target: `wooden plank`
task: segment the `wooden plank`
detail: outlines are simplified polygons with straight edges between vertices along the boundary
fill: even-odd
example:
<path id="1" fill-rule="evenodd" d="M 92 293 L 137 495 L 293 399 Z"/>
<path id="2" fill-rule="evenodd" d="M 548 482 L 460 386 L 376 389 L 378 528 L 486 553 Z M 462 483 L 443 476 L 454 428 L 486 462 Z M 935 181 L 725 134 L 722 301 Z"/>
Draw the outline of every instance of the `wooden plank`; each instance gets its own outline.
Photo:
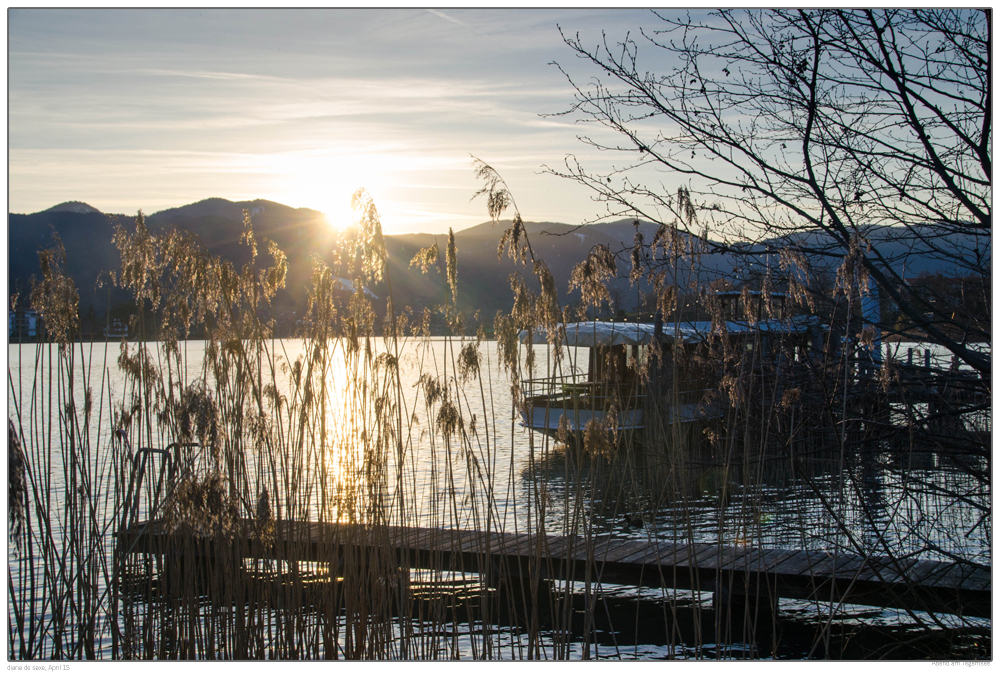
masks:
<path id="1" fill-rule="evenodd" d="M 883 556 L 867 558 L 861 569 L 858 577 L 859 581 L 878 582 L 884 582 L 888 583 L 892 577 L 891 562 L 889 558 Z"/>
<path id="2" fill-rule="evenodd" d="M 816 550 L 809 550 L 804 552 L 801 570 L 798 574 L 801 576 L 806 576 L 815 577 L 817 572 L 822 569 L 826 561 L 832 557 L 822 551 Z"/>
<path id="3" fill-rule="evenodd" d="M 719 551 L 724 547 L 713 544 L 707 544 L 692 552 L 688 555 L 688 567 L 696 567 L 704 569 L 719 569 Z"/>
<path id="4" fill-rule="evenodd" d="M 683 560 L 675 560 L 675 566 L 680 567 L 699 568 L 710 568 L 715 569 L 716 564 L 714 560 L 709 561 L 713 556 L 718 554 L 719 550 L 718 546 L 710 544 L 695 544 L 687 553 Z"/>
<path id="5" fill-rule="evenodd" d="M 419 551 L 418 544 L 419 546 L 421 533 L 409 528 L 398 528 L 388 536 L 396 551 L 402 556 L 406 554 L 407 560 L 413 551 Z"/>
<path id="6" fill-rule="evenodd" d="M 935 570 L 929 578 L 933 580 L 928 586 L 937 589 L 960 589 L 961 584 L 965 577 L 958 564 L 951 563 L 942 568 Z"/>
<path id="7" fill-rule="evenodd" d="M 574 536 L 567 540 L 566 545 L 566 549 L 563 553 L 562 558 L 570 558 L 577 561 L 585 561 L 589 559 L 593 547 L 593 543 L 588 541 L 585 537 L 579 536 Z M 593 559 L 596 563 L 596 554 Z"/>
<path id="8" fill-rule="evenodd" d="M 581 548 L 580 552 L 574 557 L 553 558 L 549 560 L 549 577 L 556 579 L 569 579 L 577 581 L 585 581 L 589 570 L 591 580 L 595 579 L 599 570 L 600 563 L 587 561 L 586 551 Z"/>
<path id="9" fill-rule="evenodd" d="M 992 582 L 991 569 L 984 568 L 980 568 L 969 573 L 961 585 L 962 590 L 971 591 L 990 591 Z"/>
<path id="10" fill-rule="evenodd" d="M 977 590 L 981 590 L 981 582 L 991 580 L 991 568 L 973 564 L 965 563 L 957 563 L 954 567 L 953 574 L 956 580 L 955 587 L 971 591 Z"/>
<path id="11" fill-rule="evenodd" d="M 508 542 L 504 553 L 500 554 L 503 570 L 508 576 L 519 577 L 525 577 L 529 575 L 529 567 L 537 567 L 535 552 L 538 539 L 537 535 L 518 534 L 515 539 Z"/>
<path id="12" fill-rule="evenodd" d="M 607 535 L 602 535 L 593 538 L 594 548 L 594 559 L 600 559 L 606 557 L 608 551 L 614 548 L 621 540 L 613 539 Z"/>
<path id="13" fill-rule="evenodd" d="M 569 538 L 563 537 L 547 536 L 543 539 L 542 548 L 542 556 L 554 560 L 562 559 L 571 547 L 576 545 L 570 542 Z"/>
<path id="14" fill-rule="evenodd" d="M 579 563 L 588 561 L 591 551 L 591 547 L 583 537 L 569 539 L 564 541 L 558 553 L 558 558 L 565 561 L 575 562 Z M 556 557 L 557 552 L 553 550 L 553 557 Z M 596 556 L 593 561 L 596 562 Z"/>
<path id="15" fill-rule="evenodd" d="M 967 584 L 975 580 L 981 580 L 984 576 L 988 579 L 991 574 L 990 569 L 977 565 L 962 563 L 958 563 L 958 569 L 962 576 L 962 580 L 960 584 L 960 588 L 968 588 Z"/>
<path id="16" fill-rule="evenodd" d="M 700 543 L 684 543 L 677 546 L 667 557 L 669 560 L 669 567 L 676 568 L 687 567 L 687 563 L 690 559 L 692 554 L 697 554 L 699 549 L 704 545 Z M 666 553 L 656 554 L 659 560 L 662 565 L 668 565 L 667 559 L 663 557 Z"/>
<path id="17" fill-rule="evenodd" d="M 943 572 L 939 567 L 929 568 L 926 561 L 921 562 L 911 558 L 900 560 L 896 563 L 886 563 L 880 573 L 884 581 L 889 584 L 926 585 L 929 576 L 936 580 Z"/>
<path id="18" fill-rule="evenodd" d="M 399 526 L 389 526 L 387 530 L 387 538 L 392 545 L 397 549 L 403 546 L 404 541 L 407 528 Z"/>
<path id="19" fill-rule="evenodd" d="M 889 584 L 898 583 L 913 583 L 909 572 L 916 560 L 912 558 L 904 558 L 902 559 L 896 559 L 895 562 L 890 562 L 883 573 L 884 580 Z"/>
<path id="20" fill-rule="evenodd" d="M 861 557 L 851 553 L 841 553 L 839 554 L 830 554 L 815 567 L 812 572 L 813 576 L 822 578 L 851 579 L 860 569 L 864 559 Z"/>
<path id="21" fill-rule="evenodd" d="M 815 557 L 815 551 L 799 551 L 776 567 L 772 571 L 779 575 L 783 575 L 798 576 L 808 572 L 814 566 L 817 561 Z"/>
<path id="22" fill-rule="evenodd" d="M 908 574 L 914 583 L 918 585 L 925 585 L 927 576 L 941 564 L 936 561 L 922 560 L 915 563 L 910 569 Z"/>
<path id="23" fill-rule="evenodd" d="M 472 570 L 477 571 L 483 567 L 485 556 L 483 548 L 486 533 L 478 533 L 474 530 L 450 530 L 451 543 L 442 554 L 450 558 L 452 567 L 459 567 L 466 571 Z"/>
<path id="24" fill-rule="evenodd" d="M 847 562 L 837 562 L 837 577 L 842 579 L 853 580 L 861 571 L 864 562 L 864 558 L 856 553 L 843 556 Z"/>
<path id="25" fill-rule="evenodd" d="M 443 530 L 437 529 L 437 530 L 423 528 L 411 536 L 407 544 L 408 548 L 423 551 L 438 551 L 447 546 L 450 541 L 450 536 Z"/>
<path id="26" fill-rule="evenodd" d="M 442 547 L 450 551 L 454 551 L 460 548 L 465 539 L 468 532 L 470 531 L 458 529 L 444 529 L 440 531 L 442 538 Z"/>
<path id="27" fill-rule="evenodd" d="M 317 543 L 330 544 L 339 544 L 343 542 L 344 538 L 343 531 L 339 525 L 335 524 L 324 523 L 317 525 L 316 534 Z"/>
<path id="28" fill-rule="evenodd" d="M 746 573 L 747 570 L 752 568 L 752 562 L 760 558 L 757 548 L 747 546 L 735 546 L 727 548 L 733 549 L 727 552 L 726 557 L 726 570 L 735 573 Z"/>
<path id="29" fill-rule="evenodd" d="M 797 576 L 812 567 L 813 560 L 811 560 L 808 551 L 796 551 L 789 559 L 785 561 L 779 566 L 774 569 L 777 574 L 793 575 Z"/>
<path id="30" fill-rule="evenodd" d="M 491 535 L 488 547 L 490 555 L 505 555 L 510 545 L 517 540 L 517 535 L 512 533 L 498 532 Z"/>
<path id="31" fill-rule="evenodd" d="M 600 554 L 595 554 L 595 556 L 601 563 L 617 564 L 630 556 L 635 555 L 648 549 L 648 542 L 620 540 L 622 541 L 615 542 L 609 550 Z"/>
<path id="32" fill-rule="evenodd" d="M 363 541 L 363 527 L 356 524 L 337 524 L 334 528 L 330 536 L 333 538 L 334 542 L 343 546 L 356 546 Z"/>
<path id="33" fill-rule="evenodd" d="M 677 567 L 678 562 L 682 562 L 687 557 L 689 550 L 698 545 L 680 544 L 660 544 L 650 543 L 650 548 L 644 555 L 642 562 L 646 565 L 653 567 L 666 568 L 672 568 Z M 637 562 L 637 558 L 628 558 L 627 562 Z"/>
<path id="34" fill-rule="evenodd" d="M 429 542 L 430 546 L 427 550 L 433 553 L 434 557 L 445 558 L 453 556 L 461 552 L 461 534 L 459 531 L 450 529 L 440 529 L 434 538 Z"/>
<path id="35" fill-rule="evenodd" d="M 750 548 L 742 546 L 727 546 L 717 546 L 714 553 L 707 551 L 698 554 L 698 566 L 702 569 L 708 569 L 715 572 L 709 575 L 720 581 L 730 581 L 743 574 L 742 568 L 733 567 L 738 558 L 742 558 L 744 554 Z"/>
<path id="36" fill-rule="evenodd" d="M 460 541 L 456 547 L 458 551 L 465 555 L 475 555 L 484 556 L 488 555 L 489 551 L 488 545 L 494 537 L 496 533 L 492 532 L 488 535 L 485 531 L 467 530 L 460 530 Z"/>
<path id="37" fill-rule="evenodd" d="M 311 526 L 307 523 L 299 521 L 284 521 L 284 538 L 288 541 L 297 545 L 301 544 L 309 540 L 309 535 Z"/>
<path id="38" fill-rule="evenodd" d="M 414 526 L 410 526 L 396 533 L 397 539 L 399 539 L 401 544 L 409 548 L 416 547 L 428 540 L 433 531 L 427 528 Z"/>
<path id="39" fill-rule="evenodd" d="M 606 536 L 602 536 L 594 539 L 593 544 L 593 550 L 595 561 L 606 561 L 609 553 L 614 551 L 617 548 L 621 548 L 624 542 L 618 540 L 614 540 Z"/>
<path id="40" fill-rule="evenodd" d="M 619 555 L 616 561 L 625 564 L 632 564 L 640 561 L 645 562 L 647 561 L 654 562 L 658 559 L 668 558 L 672 559 L 672 555 L 677 545 L 672 542 L 659 544 L 643 540 L 635 542 L 636 546 L 632 551 L 631 555 Z"/>
<path id="41" fill-rule="evenodd" d="M 517 555 L 518 551 L 518 544 L 523 540 L 527 539 L 528 535 L 521 533 L 498 533 L 491 541 L 490 547 L 491 551 L 491 555 L 499 555 L 504 556 Z"/>
<path id="42" fill-rule="evenodd" d="M 543 558 L 555 559 L 557 560 L 561 558 L 562 554 L 565 554 L 570 544 L 567 537 L 546 534 L 542 540 L 542 545 L 541 554 Z"/>
<path id="43" fill-rule="evenodd" d="M 522 557 L 527 557 L 533 554 L 533 549 L 537 540 L 537 536 L 526 533 L 518 533 L 514 539 L 507 541 L 505 545 L 506 551 L 503 555 L 507 556 Z"/>
<path id="44" fill-rule="evenodd" d="M 952 570 L 952 564 L 938 561 L 928 561 L 934 563 L 934 567 L 928 571 L 923 575 L 919 584 L 931 588 L 935 587 L 942 578 L 948 576 Z"/>
<path id="45" fill-rule="evenodd" d="M 757 575 L 769 573 L 768 565 L 780 559 L 769 553 L 769 550 L 756 547 L 750 547 L 748 548 L 740 547 L 728 556 L 726 562 L 728 567 L 735 572 L 746 573 Z M 767 559 L 770 554 L 771 556 L 770 560 Z"/>
<path id="46" fill-rule="evenodd" d="M 486 532 L 478 533 L 469 530 L 469 534 L 463 540 L 461 546 L 461 550 L 463 554 L 477 556 L 481 558 L 488 557 L 489 551 Z"/>
<path id="47" fill-rule="evenodd" d="M 672 555 L 669 566 L 661 566 L 660 573 L 663 586 L 670 588 L 681 588 L 691 590 L 707 590 L 715 587 L 715 582 L 719 580 L 720 574 L 716 567 L 716 561 L 712 557 L 719 547 L 713 544 L 696 543 L 684 545 L 683 550 L 679 548 Z"/>
<path id="48" fill-rule="evenodd" d="M 419 541 L 423 531 L 418 528 L 408 526 L 404 527 L 398 527 L 391 533 L 391 538 L 397 549 L 408 549 L 416 547 Z"/>
<path id="49" fill-rule="evenodd" d="M 666 548 L 654 549 L 654 555 L 662 567 L 681 568 L 688 569 L 685 563 L 693 551 L 701 547 L 701 543 L 675 543 Z"/>
<path id="50" fill-rule="evenodd" d="M 658 562 L 664 555 L 671 554 L 675 545 L 671 543 L 665 543 L 658 544 L 654 542 L 642 541 L 636 541 L 637 546 L 633 552 L 629 555 L 622 555 L 617 558 L 616 562 L 623 565 L 647 565 L 656 566 Z"/>
<path id="51" fill-rule="evenodd" d="M 793 556 L 795 552 L 781 549 L 755 549 L 751 560 L 752 566 L 759 574 L 770 574 L 775 567 L 789 558 Z"/>
<path id="52" fill-rule="evenodd" d="M 462 531 L 456 530 L 441 530 L 439 538 L 433 550 L 444 556 L 456 556 L 463 553 L 463 549 L 464 535 Z"/>
<path id="53" fill-rule="evenodd" d="M 535 557 L 542 539 L 539 534 L 534 534 L 526 533 L 519 536 L 513 543 L 513 548 L 507 555 L 514 555 L 518 557 L 527 558 Z"/>

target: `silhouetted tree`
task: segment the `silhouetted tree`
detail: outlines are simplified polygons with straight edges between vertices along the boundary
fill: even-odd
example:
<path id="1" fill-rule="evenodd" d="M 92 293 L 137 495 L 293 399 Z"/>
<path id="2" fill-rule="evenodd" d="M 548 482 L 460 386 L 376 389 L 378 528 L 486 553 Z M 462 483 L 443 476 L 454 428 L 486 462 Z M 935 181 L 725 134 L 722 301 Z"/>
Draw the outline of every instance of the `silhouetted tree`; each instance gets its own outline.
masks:
<path id="1" fill-rule="evenodd" d="M 940 343 L 988 380 L 991 367 L 990 337 L 975 345 L 966 339 L 991 325 L 989 303 L 972 303 L 973 316 L 912 290 L 913 267 L 932 260 L 971 289 L 988 290 L 991 260 L 992 93 L 990 11 L 954 10 L 831 10 L 717 11 L 700 18 L 653 15 L 654 25 L 613 44 L 606 37 L 591 47 L 578 35 L 563 37 L 568 47 L 598 73 L 585 84 L 575 69 L 561 67 L 577 93 L 575 105 L 560 115 L 577 115 L 612 132 L 580 137 L 594 148 L 615 154 L 614 169 L 593 171 L 569 156 L 564 169 L 550 171 L 590 186 L 613 216 L 634 216 L 712 234 L 747 254 L 785 256 L 786 267 L 801 269 L 826 263 L 865 288 L 872 280 L 908 320 L 910 335 Z M 675 194 L 663 185 L 671 181 L 682 188 Z"/>
<path id="2" fill-rule="evenodd" d="M 789 292 L 784 306 L 818 313 L 832 326 L 830 349 L 819 355 L 814 336 L 794 357 L 758 354 L 751 343 L 726 352 L 724 332 L 705 362 L 673 360 L 693 375 L 700 364 L 710 398 L 729 407 L 712 448 L 728 464 L 735 449 L 747 471 L 759 477 L 785 459 L 788 470 L 821 496 L 839 532 L 859 555 L 919 556 L 929 553 L 959 562 L 970 556 L 965 547 L 943 547 L 933 527 L 949 505 L 961 506 L 973 531 L 991 521 L 991 350 L 992 118 L 991 15 L 989 10 L 830 10 L 723 10 L 694 16 L 651 13 L 651 24 L 615 42 L 606 36 L 596 42 L 562 33 L 579 62 L 560 67 L 575 91 L 575 104 L 559 114 L 589 125 L 581 141 L 612 159 L 595 170 L 569 155 L 563 168 L 548 171 L 586 185 L 607 208 L 607 216 L 636 218 L 636 243 L 631 253 L 633 281 L 641 275 L 652 283 L 664 318 L 680 319 L 677 298 L 695 291 L 718 319 L 719 296 L 708 281 Z M 942 345 L 955 356 L 950 366 L 908 357 L 873 370 L 879 333 Z M 804 454 L 823 461 L 835 482 L 828 490 L 816 485 L 801 463 Z M 886 514 L 880 497 L 890 485 L 898 504 L 913 507 L 913 515 Z M 833 335 L 842 335 L 860 347 L 856 373 Z M 842 525 L 859 511 L 864 515 L 864 540 Z M 670 450 L 671 465 L 677 462 L 676 445 L 665 430 L 652 446 Z M 640 219 L 660 225 L 652 240 L 640 233 Z M 872 298 L 872 287 L 880 293 L 882 314 Z"/>

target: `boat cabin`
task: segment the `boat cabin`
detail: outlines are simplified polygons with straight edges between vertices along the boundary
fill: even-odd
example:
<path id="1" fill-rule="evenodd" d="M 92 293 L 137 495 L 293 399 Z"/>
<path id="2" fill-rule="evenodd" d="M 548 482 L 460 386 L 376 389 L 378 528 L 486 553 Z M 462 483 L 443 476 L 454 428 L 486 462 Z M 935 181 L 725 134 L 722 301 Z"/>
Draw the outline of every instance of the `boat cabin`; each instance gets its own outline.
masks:
<path id="1" fill-rule="evenodd" d="M 647 415 L 646 406 L 649 393 L 670 393 L 671 403 L 666 411 L 672 422 L 688 422 L 721 416 L 722 408 L 706 404 L 705 394 L 715 388 L 720 377 L 711 362 L 677 361 L 680 350 L 690 355 L 718 341 L 728 341 L 733 349 L 757 353 L 766 360 L 757 361 L 775 370 L 780 364 L 806 360 L 823 346 L 827 329 L 815 316 L 802 316 L 786 320 L 723 320 L 719 325 L 707 320 L 657 324 L 649 323 L 590 321 L 565 324 L 563 346 L 587 349 L 586 372 L 582 370 L 582 359 L 572 374 L 522 380 L 521 422 L 523 426 L 550 435 L 555 435 L 563 419 L 569 431 L 580 435 L 592 419 L 605 419 L 613 410 L 618 431 L 643 428 Z M 657 369 L 650 369 L 650 355 L 661 354 Z M 521 333 L 522 343 L 545 333 Z"/>
<path id="2" fill-rule="evenodd" d="M 563 346 L 587 349 L 587 369 L 570 374 L 522 380 L 522 395 L 521 424 L 529 428 L 552 435 L 556 433 L 563 418 L 572 432 L 581 432 L 592 419 L 603 419 L 613 408 L 618 414 L 618 429 L 642 428 L 645 388 L 638 367 L 643 364 L 653 335 L 653 324 L 594 321 L 566 324 Z M 528 332 L 521 332 L 521 342 L 529 341 Z"/>

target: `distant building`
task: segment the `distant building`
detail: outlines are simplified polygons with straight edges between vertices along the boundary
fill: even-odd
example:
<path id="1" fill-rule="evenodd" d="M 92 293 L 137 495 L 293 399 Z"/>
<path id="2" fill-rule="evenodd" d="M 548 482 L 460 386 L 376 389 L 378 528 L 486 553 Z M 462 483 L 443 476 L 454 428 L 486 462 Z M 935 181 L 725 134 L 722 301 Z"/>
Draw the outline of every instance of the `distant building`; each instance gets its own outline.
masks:
<path id="1" fill-rule="evenodd" d="M 40 316 L 36 311 L 29 309 L 19 309 L 14 311 L 9 311 L 9 339 L 15 339 L 19 340 L 28 339 L 37 339 L 40 327 Z"/>

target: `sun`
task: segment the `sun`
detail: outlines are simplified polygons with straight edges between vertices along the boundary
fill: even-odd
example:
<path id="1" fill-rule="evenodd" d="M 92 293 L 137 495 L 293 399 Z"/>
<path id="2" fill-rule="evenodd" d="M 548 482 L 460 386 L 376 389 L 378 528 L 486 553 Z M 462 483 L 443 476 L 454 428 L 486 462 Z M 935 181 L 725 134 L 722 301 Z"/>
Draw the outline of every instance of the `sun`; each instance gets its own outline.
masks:
<path id="1" fill-rule="evenodd" d="M 355 223 L 356 215 L 351 206 L 351 199 L 356 190 L 363 187 L 380 195 L 385 184 L 384 171 L 377 158 L 371 158 L 361 154 L 324 152 L 283 154 L 269 157 L 262 163 L 271 183 L 276 201 L 295 207 L 302 207 L 322 212 L 333 230 L 341 231 L 349 228 Z"/>
<path id="2" fill-rule="evenodd" d="M 339 231 L 349 228 L 355 222 L 355 213 L 351 206 L 351 197 L 354 192 L 335 191 L 319 204 L 312 208 L 317 209 L 323 213 L 332 228 Z"/>

